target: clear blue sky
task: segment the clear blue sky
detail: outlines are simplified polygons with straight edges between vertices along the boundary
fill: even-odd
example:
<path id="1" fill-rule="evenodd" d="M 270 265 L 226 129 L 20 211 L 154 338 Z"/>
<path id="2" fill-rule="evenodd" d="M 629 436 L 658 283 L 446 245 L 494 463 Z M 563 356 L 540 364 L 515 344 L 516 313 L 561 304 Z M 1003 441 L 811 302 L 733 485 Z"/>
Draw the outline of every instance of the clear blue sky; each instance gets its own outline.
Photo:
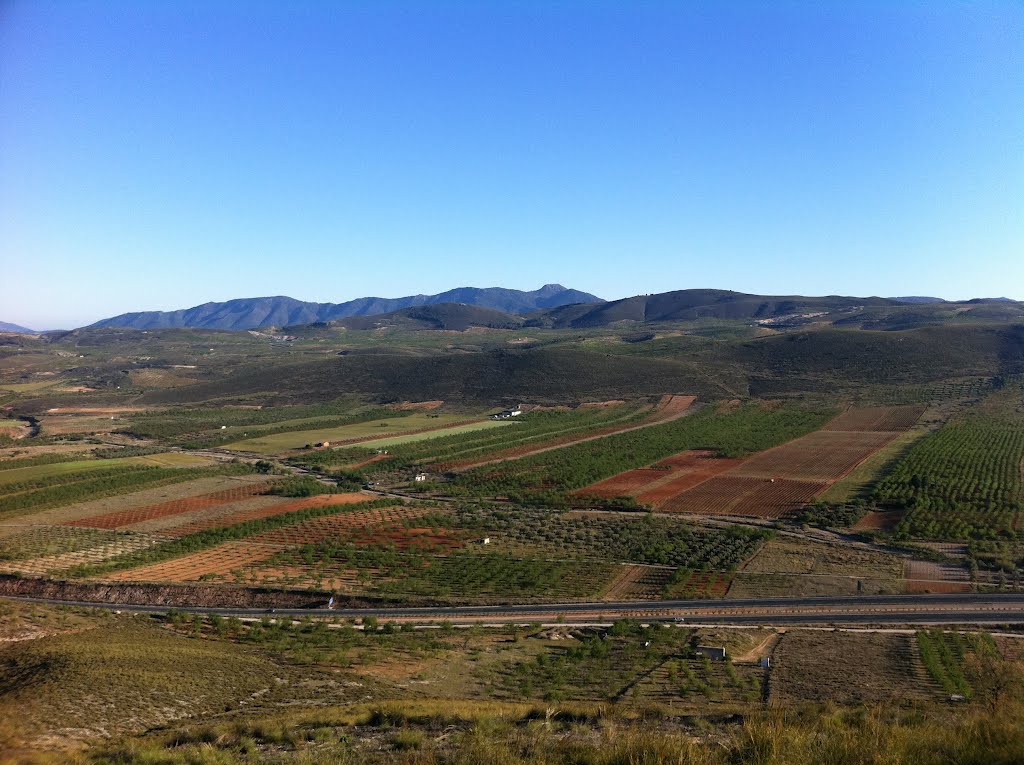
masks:
<path id="1" fill-rule="evenodd" d="M 278 294 L 319 301 L 435 292 L 457 286 L 503 286 L 530 289 L 555 281 L 610 298 L 689 287 L 716 287 L 767 293 L 1024 297 L 1024 2 L 596 2 L 228 2 L 221 0 L 5 0 L 0 10 L 0 319 L 39 328 L 78 325 L 129 310 L 182 308 L 210 300 Z"/>

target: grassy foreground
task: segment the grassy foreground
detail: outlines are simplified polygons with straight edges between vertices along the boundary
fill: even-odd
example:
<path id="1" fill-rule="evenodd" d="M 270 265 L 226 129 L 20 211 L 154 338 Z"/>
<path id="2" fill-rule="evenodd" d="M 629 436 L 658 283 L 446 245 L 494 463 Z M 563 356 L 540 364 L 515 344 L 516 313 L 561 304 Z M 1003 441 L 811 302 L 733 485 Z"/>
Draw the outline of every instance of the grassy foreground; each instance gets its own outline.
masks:
<path id="1" fill-rule="evenodd" d="M 847 709 L 809 707 L 795 711 L 758 713 L 743 721 L 711 729 L 707 723 L 638 716 L 618 717 L 612 709 L 576 707 L 526 707 L 522 705 L 469 705 L 447 702 L 422 702 L 406 704 L 395 703 L 369 708 L 334 708 L 221 725 L 200 726 L 106 747 L 83 754 L 30 760 L 38 763 L 59 761 L 87 765 L 142 763 L 149 765 L 232 765 L 244 763 L 403 763 L 409 765 L 714 765 L 850 765 L 866 763 L 898 763 L 902 765 L 944 765 L 948 763 L 1006 765 L 1024 760 L 1024 708 L 1018 703 L 962 714 L 928 714 L 886 707 Z M 372 748 L 355 745 L 356 736 L 372 741 Z"/>

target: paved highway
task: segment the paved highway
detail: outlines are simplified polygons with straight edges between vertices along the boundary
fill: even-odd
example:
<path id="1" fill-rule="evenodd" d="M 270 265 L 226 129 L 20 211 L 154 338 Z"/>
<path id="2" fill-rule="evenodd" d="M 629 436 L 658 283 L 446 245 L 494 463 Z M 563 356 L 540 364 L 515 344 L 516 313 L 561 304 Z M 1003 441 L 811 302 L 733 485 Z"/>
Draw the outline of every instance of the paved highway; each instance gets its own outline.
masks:
<path id="1" fill-rule="evenodd" d="M 711 600 L 642 601 L 419 608 L 317 609 L 244 609 L 122 604 L 51 600 L 36 598 L 11 598 L 32 602 L 150 613 L 164 613 L 172 609 L 192 613 L 237 616 L 241 618 L 267 616 L 367 618 L 423 624 L 440 622 L 500 624 L 505 623 L 593 622 L 629 618 L 651 621 L 693 621 L 702 623 L 785 625 L 812 624 L 971 624 L 1024 622 L 1024 594 L 1017 593 L 784 598 Z"/>

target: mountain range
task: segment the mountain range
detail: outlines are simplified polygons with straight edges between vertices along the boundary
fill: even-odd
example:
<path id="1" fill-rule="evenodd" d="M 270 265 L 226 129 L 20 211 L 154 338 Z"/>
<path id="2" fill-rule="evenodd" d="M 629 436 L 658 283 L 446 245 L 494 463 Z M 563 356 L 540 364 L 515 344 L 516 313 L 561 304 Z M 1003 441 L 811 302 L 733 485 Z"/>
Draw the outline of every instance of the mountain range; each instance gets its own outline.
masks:
<path id="1" fill-rule="evenodd" d="M 458 288 L 434 295 L 417 295 L 391 299 L 375 297 L 365 297 L 342 303 L 322 303 L 306 302 L 283 296 L 235 299 L 224 302 L 212 302 L 181 310 L 126 313 L 94 323 L 92 327 L 125 327 L 139 329 L 152 329 L 174 327 L 238 330 L 298 325 L 337 320 L 349 317 L 387 314 L 404 309 L 439 304 L 462 304 L 495 310 L 506 314 L 521 315 L 578 303 L 599 303 L 603 301 L 595 295 L 554 284 L 548 284 L 537 290 L 529 291 L 500 288 Z"/>
<path id="2" fill-rule="evenodd" d="M 19 325 L 7 322 L 0 321 L 0 332 L 25 333 L 34 335 L 35 331 Z"/>

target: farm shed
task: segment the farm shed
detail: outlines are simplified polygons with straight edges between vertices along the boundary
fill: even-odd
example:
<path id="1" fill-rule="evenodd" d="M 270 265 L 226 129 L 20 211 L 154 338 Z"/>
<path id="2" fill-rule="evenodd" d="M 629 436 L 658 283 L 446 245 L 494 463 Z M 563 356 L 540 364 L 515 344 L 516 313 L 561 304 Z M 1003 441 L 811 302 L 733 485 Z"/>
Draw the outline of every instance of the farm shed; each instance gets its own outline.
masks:
<path id="1" fill-rule="evenodd" d="M 725 661 L 727 657 L 727 652 L 725 647 L 718 647 L 697 645 L 695 650 L 698 655 L 702 655 L 713 661 Z"/>

